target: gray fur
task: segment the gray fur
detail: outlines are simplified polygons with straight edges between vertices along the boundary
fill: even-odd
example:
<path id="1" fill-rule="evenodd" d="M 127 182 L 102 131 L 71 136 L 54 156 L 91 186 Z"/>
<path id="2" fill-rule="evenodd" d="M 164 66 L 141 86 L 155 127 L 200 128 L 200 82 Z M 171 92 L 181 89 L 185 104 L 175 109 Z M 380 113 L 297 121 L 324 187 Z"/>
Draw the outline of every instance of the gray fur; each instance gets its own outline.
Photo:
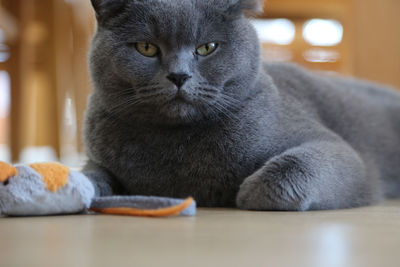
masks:
<path id="1" fill-rule="evenodd" d="M 237 206 L 244 209 L 267 210 L 301 210 L 346 208 L 374 203 L 385 197 L 398 197 L 400 193 L 400 94 L 391 89 L 360 81 L 318 75 L 291 64 L 270 64 L 261 62 L 259 41 L 254 30 L 244 15 L 259 8 L 257 0 L 189 0 L 185 1 L 165 0 L 126 0 L 116 13 L 100 9 L 115 0 L 91 0 L 96 3 L 99 25 L 92 46 L 90 63 L 95 90 L 90 99 L 85 126 L 86 149 L 90 160 L 84 172 L 96 183 L 98 195 L 128 194 L 179 197 L 193 196 L 200 206 Z M 143 57 L 130 44 L 140 41 L 147 41 L 160 46 L 161 54 L 154 58 Z M 218 42 L 221 46 L 212 54 L 204 58 L 193 54 L 197 47 L 208 42 Z M 173 72 L 186 73 L 193 77 L 179 89 L 165 77 Z"/>

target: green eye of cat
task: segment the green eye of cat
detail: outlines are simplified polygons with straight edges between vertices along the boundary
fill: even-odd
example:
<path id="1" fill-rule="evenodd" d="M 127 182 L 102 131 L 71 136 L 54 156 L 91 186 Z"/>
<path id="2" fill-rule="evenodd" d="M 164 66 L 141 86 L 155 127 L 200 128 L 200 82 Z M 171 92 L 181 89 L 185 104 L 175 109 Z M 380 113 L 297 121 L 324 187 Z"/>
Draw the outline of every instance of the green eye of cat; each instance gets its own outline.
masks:
<path id="1" fill-rule="evenodd" d="M 197 48 L 196 53 L 201 56 L 207 56 L 214 52 L 217 49 L 218 45 L 217 43 L 212 42 L 210 43 L 204 44 Z"/>
<path id="2" fill-rule="evenodd" d="M 138 52 L 147 57 L 153 57 L 157 55 L 159 51 L 159 48 L 156 46 L 150 43 L 146 42 L 139 42 L 135 44 L 135 46 Z"/>

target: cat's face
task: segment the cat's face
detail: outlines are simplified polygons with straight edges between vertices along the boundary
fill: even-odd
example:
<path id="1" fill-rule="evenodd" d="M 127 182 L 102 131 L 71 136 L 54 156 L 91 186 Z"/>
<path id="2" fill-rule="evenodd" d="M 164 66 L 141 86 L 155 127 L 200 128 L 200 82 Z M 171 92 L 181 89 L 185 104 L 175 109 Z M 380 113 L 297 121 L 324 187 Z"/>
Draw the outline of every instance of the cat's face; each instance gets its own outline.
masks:
<path id="1" fill-rule="evenodd" d="M 178 124 L 195 122 L 230 115 L 230 109 L 237 107 L 248 94 L 260 69 L 260 52 L 259 43 L 255 32 L 251 25 L 243 16 L 244 12 L 255 10 L 259 5 L 258 0 L 92 0 L 98 19 L 98 29 L 92 43 L 91 60 L 92 77 L 95 84 L 95 91 L 106 108 L 118 116 L 129 119 L 139 119 L 159 123 Z"/>

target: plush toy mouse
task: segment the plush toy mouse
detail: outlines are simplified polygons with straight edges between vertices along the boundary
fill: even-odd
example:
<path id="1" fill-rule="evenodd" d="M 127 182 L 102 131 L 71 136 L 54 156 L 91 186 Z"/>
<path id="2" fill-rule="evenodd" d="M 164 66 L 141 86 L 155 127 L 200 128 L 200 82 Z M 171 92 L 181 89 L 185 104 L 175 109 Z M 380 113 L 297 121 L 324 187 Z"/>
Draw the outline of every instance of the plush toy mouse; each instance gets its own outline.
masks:
<path id="1" fill-rule="evenodd" d="M 71 170 L 67 167 L 58 163 L 42 163 L 27 165 L 21 165 L 13 166 L 7 163 L 0 162 L 0 215 L 17 216 L 30 216 L 64 214 L 70 214 L 84 212 L 89 210 L 102 213 L 120 215 L 147 216 L 161 217 L 164 216 L 181 215 L 192 216 L 196 214 L 196 203 L 192 198 L 184 199 L 178 199 L 159 197 L 135 196 L 123 196 L 95 197 L 95 191 L 93 185 L 85 175 L 77 171 Z"/>

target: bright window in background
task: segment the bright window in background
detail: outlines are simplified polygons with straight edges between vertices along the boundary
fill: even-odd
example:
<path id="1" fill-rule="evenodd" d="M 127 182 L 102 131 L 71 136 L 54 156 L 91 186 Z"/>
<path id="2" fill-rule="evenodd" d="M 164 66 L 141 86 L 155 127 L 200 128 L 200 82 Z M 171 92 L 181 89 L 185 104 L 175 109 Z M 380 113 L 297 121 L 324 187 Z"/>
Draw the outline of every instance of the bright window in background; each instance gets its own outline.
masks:
<path id="1" fill-rule="evenodd" d="M 7 72 L 5 71 L 0 71 L 0 118 L 4 118 L 8 117 L 10 110 L 10 78 Z"/>
<path id="2" fill-rule="evenodd" d="M 332 63 L 336 62 L 340 60 L 341 56 L 339 52 L 335 50 L 331 50 L 318 48 L 313 48 L 304 52 L 303 55 L 305 59 L 306 60 L 313 63 Z"/>
<path id="3" fill-rule="evenodd" d="M 10 78 L 8 73 L 4 70 L 0 70 L 0 161 L 11 161 L 11 155 L 9 147 L 9 120 L 10 110 L 11 94 Z M 4 33 L 2 29 L 0 29 L 0 63 L 5 62 L 9 59 L 10 54 L 9 49 L 4 43 L 5 39 Z"/>
<path id="4" fill-rule="evenodd" d="M 264 60 L 274 62 L 295 62 L 309 68 L 324 71 L 344 72 L 345 68 L 343 56 L 345 47 L 343 43 L 344 26 L 338 21 L 333 19 L 305 18 L 293 18 L 261 19 L 252 19 L 252 23 L 258 34 L 262 47 L 262 55 Z"/>
<path id="5" fill-rule="evenodd" d="M 5 41 L 4 34 L 4 33 L 2 29 L 0 29 L 0 62 L 4 62 L 8 60 L 10 56 L 9 48 L 4 44 L 4 39 Z"/>
<path id="6" fill-rule="evenodd" d="M 10 161 L 11 159 L 10 150 L 8 144 L 9 125 L 10 103 L 11 98 L 10 95 L 10 77 L 6 71 L 0 71 L 0 161 Z"/>
<path id="7" fill-rule="evenodd" d="M 287 19 L 280 18 L 278 19 L 255 19 L 251 21 L 256 30 L 263 47 L 262 54 L 264 60 L 276 62 L 285 62 L 293 60 L 293 52 L 290 48 L 295 39 L 296 33 L 296 26 L 291 20 Z"/>
<path id="8" fill-rule="evenodd" d="M 293 22 L 287 19 L 255 19 L 251 21 L 257 32 L 261 42 L 276 44 L 281 45 L 287 45 L 293 42 L 295 35 L 296 31 L 295 26 Z"/>
<path id="9" fill-rule="evenodd" d="M 343 27 L 341 23 L 335 20 L 319 19 L 311 19 L 304 24 L 303 31 L 303 36 L 307 43 L 314 46 L 335 46 L 342 42 L 343 34 Z"/>

